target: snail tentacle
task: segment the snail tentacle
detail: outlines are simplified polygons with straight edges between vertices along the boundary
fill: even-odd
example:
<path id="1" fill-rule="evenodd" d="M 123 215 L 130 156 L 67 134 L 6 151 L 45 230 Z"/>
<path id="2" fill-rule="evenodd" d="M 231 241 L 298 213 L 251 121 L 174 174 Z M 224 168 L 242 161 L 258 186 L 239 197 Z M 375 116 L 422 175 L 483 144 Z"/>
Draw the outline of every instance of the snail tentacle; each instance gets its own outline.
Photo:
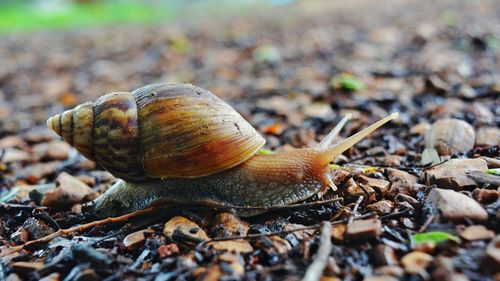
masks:
<path id="1" fill-rule="evenodd" d="M 366 128 L 335 145 L 327 148 L 326 149 L 322 148 L 321 158 L 320 162 L 326 165 L 335 159 L 336 156 L 339 155 L 363 139 L 377 129 L 386 123 L 398 117 L 398 113 L 392 113 L 392 114 L 380 120 Z"/>
<path id="2" fill-rule="evenodd" d="M 352 117 L 352 114 L 348 113 L 342 119 L 332 130 L 319 144 L 318 147 L 321 149 L 326 149 L 334 144 L 333 143 L 333 142 L 341 130 L 345 125 Z"/>

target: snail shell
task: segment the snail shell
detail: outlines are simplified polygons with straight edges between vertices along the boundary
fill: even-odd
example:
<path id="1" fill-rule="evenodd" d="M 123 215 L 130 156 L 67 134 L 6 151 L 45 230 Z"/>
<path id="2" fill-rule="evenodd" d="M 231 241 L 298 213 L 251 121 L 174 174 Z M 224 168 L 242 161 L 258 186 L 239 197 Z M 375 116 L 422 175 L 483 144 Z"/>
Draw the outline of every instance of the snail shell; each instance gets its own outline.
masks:
<path id="1" fill-rule="evenodd" d="M 87 102 L 48 119 L 47 125 L 86 157 L 97 162 L 117 177 L 132 182 L 139 182 L 149 178 L 193 178 L 210 175 L 236 166 L 251 157 L 264 145 L 265 141 L 243 117 L 222 100 L 208 91 L 195 86 L 183 84 L 154 84 L 137 89 L 132 92 L 116 92 L 105 95 L 91 102 Z"/>

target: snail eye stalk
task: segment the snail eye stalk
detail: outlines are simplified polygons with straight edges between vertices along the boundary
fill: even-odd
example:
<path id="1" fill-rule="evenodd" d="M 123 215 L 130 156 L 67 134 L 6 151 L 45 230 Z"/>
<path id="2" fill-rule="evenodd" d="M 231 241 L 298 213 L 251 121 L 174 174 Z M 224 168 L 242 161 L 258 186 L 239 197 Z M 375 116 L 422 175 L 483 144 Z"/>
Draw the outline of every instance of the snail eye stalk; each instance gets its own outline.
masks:
<path id="1" fill-rule="evenodd" d="M 321 161 L 323 163 L 326 165 L 332 161 L 333 161 L 336 156 L 339 155 L 351 147 L 382 126 L 386 123 L 397 118 L 399 114 L 397 113 L 392 113 L 392 114 L 378 121 L 370 126 L 355 134 L 335 145 L 324 148 L 322 145 L 325 140 L 320 143 L 320 149 L 322 150 Z M 325 139 L 329 138 L 330 134 L 334 133 L 337 129 L 335 128 Z M 343 122 L 341 121 L 339 125 Z"/>
<path id="2" fill-rule="evenodd" d="M 321 149 L 326 149 L 331 146 L 332 146 L 334 140 L 338 135 L 341 130 L 345 125 L 352 117 L 353 116 L 349 113 L 344 116 L 344 117 L 325 138 L 319 143 L 318 147 Z"/>

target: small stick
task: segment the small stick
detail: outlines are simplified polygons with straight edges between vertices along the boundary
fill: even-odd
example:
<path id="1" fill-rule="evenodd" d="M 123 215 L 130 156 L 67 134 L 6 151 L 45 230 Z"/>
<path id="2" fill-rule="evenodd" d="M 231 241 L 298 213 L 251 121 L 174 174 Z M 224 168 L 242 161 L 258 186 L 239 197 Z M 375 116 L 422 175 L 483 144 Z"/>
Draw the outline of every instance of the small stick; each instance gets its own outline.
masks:
<path id="1" fill-rule="evenodd" d="M 316 256 L 312 264 L 308 268 L 304 277 L 301 281 L 318 281 L 321 277 L 325 268 L 332 248 L 331 237 L 331 224 L 328 222 L 321 222 L 321 228 L 320 245 Z"/>
<path id="2" fill-rule="evenodd" d="M 418 231 L 420 233 L 425 231 L 430 224 L 434 221 L 435 217 L 435 216 L 433 213 L 432 216 L 431 214 L 427 220 L 426 220 L 422 226 Z"/>
<path id="3" fill-rule="evenodd" d="M 9 203 L 0 203 L 0 210 L 7 211 L 5 212 L 12 211 L 19 211 L 23 210 L 27 211 L 38 210 L 45 210 L 48 208 L 46 207 L 33 206 L 17 204 Z"/>
<path id="4" fill-rule="evenodd" d="M 354 212 L 352 213 L 357 213 L 359 206 L 363 200 L 364 198 L 363 196 L 359 196 L 358 200 L 356 201 L 355 206 L 354 206 L 352 211 Z"/>
<path id="5" fill-rule="evenodd" d="M 76 226 L 66 229 L 60 229 L 57 231 L 41 238 L 35 240 L 29 241 L 22 245 L 16 246 L 6 250 L 5 252 L 0 253 L 0 258 L 16 252 L 22 251 L 26 248 L 35 244 L 48 243 L 53 239 L 57 237 L 70 234 L 74 232 L 82 232 L 93 227 L 105 225 L 109 223 L 122 222 L 127 220 L 132 217 L 153 212 L 160 208 L 157 207 L 151 207 L 146 209 L 137 211 L 124 215 L 117 217 L 110 217 L 102 220 L 92 221 L 92 222 Z"/>
<path id="6" fill-rule="evenodd" d="M 358 212 L 359 205 L 360 205 L 364 198 L 363 196 L 359 196 L 353 208 L 352 213 L 353 215 L 350 216 L 347 222 L 346 229 L 348 229 L 353 221 L 355 217 Z M 344 238 L 346 237 L 347 233 L 347 231 L 345 231 L 344 234 Z"/>
<path id="7" fill-rule="evenodd" d="M 399 210 L 392 213 L 387 214 L 379 217 L 381 218 L 379 219 L 383 220 L 396 217 L 400 215 L 404 214 L 410 211 L 412 209 L 410 208 L 404 208 L 406 209 Z"/>

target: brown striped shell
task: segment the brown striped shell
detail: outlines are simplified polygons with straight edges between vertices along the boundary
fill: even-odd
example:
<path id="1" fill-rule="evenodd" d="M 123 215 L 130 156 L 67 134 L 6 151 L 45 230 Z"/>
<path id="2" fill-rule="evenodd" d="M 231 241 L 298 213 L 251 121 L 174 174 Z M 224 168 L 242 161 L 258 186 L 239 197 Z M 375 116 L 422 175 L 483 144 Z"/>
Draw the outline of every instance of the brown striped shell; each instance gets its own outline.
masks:
<path id="1" fill-rule="evenodd" d="M 132 92 L 118 92 L 105 95 L 92 102 L 87 102 L 48 119 L 47 125 L 86 157 L 97 162 L 117 177 L 130 181 L 141 181 L 148 178 L 192 178 L 213 174 L 238 165 L 253 156 L 266 142 L 241 115 L 220 99 L 208 91 L 191 85 L 179 84 L 153 84 L 138 89 Z"/>

